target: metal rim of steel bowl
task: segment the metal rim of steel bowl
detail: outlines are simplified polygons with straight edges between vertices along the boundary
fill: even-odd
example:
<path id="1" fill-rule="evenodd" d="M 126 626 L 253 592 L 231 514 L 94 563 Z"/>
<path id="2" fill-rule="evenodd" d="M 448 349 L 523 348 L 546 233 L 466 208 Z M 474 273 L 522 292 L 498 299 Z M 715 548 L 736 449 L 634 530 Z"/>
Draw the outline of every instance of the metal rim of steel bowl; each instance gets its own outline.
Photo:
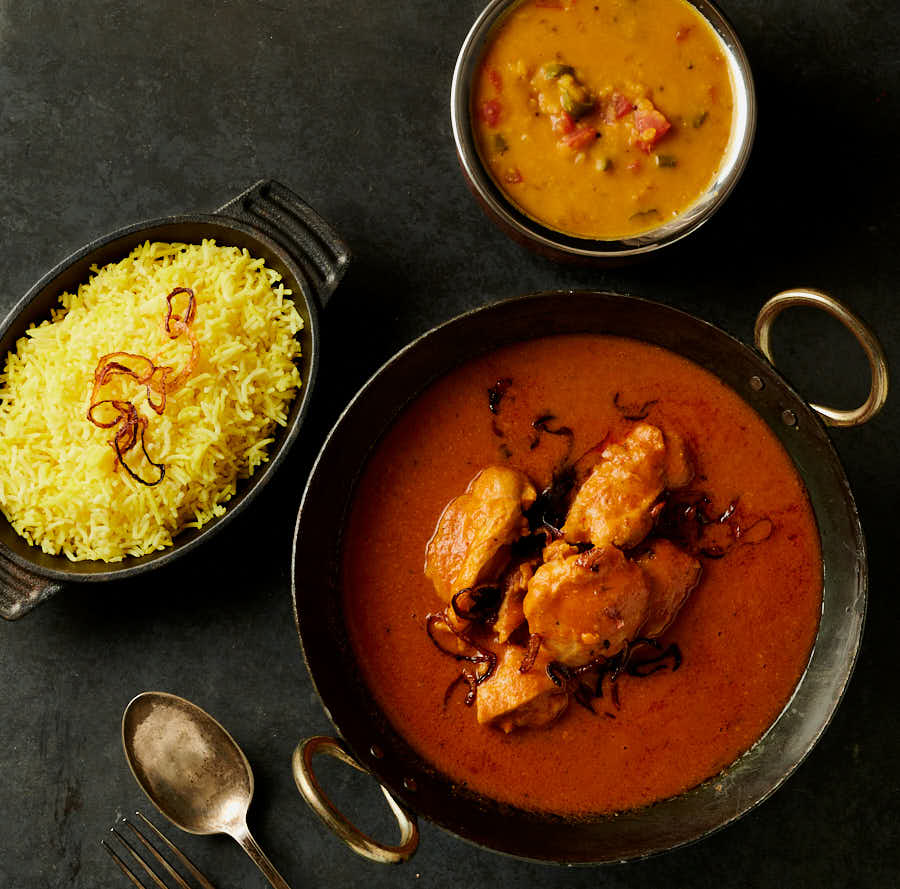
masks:
<path id="1" fill-rule="evenodd" d="M 484 210 L 500 228 L 516 241 L 552 259 L 603 264 L 632 260 L 674 243 L 697 229 L 713 215 L 735 187 L 747 163 L 755 135 L 757 112 L 756 96 L 749 61 L 734 29 L 718 8 L 708 0 L 690 0 L 691 4 L 708 23 L 718 37 L 728 66 L 735 102 L 731 137 L 721 164 L 713 180 L 698 200 L 676 218 L 648 232 L 622 239 L 595 240 L 570 236 L 543 225 L 521 211 L 503 193 L 486 170 L 478 151 L 472 129 L 471 96 L 475 73 L 494 30 L 511 11 L 525 0 L 491 0 L 473 24 L 458 55 L 452 81 L 450 105 L 452 130 L 459 162 L 468 185 Z"/>

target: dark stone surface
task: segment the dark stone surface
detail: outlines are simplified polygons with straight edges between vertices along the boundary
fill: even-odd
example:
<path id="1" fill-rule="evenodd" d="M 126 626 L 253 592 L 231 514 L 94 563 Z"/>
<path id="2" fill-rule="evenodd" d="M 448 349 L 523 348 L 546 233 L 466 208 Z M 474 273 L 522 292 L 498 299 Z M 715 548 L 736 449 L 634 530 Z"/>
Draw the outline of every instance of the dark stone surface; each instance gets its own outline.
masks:
<path id="1" fill-rule="evenodd" d="M 894 0 L 732 0 L 723 6 L 744 40 L 757 80 L 761 114 L 756 149 L 742 183 L 714 220 L 682 244 L 641 265 L 609 272 L 558 267 L 511 244 L 483 216 L 461 181 L 449 131 L 449 87 L 453 61 L 481 1 L 347 4 L 332 0 L 169 3 L 0 1 L 0 308 L 7 309 L 45 270 L 92 237 L 140 218 L 215 207 L 262 176 L 276 176 L 304 196 L 347 237 L 356 261 L 324 317 L 325 353 L 312 413 L 291 461 L 253 509 L 197 555 L 148 578 L 101 588 L 70 588 L 20 622 L 0 626 L 0 883 L 8 888 L 124 886 L 97 842 L 118 814 L 145 805 L 120 752 L 119 721 L 126 702 L 140 690 L 161 689 L 183 694 L 216 714 L 244 747 L 258 779 L 250 826 L 293 886 L 446 886 L 450 885 L 884 887 L 900 882 L 898 717 L 896 671 L 897 436 L 900 430 L 896 399 L 867 427 L 832 432 L 857 498 L 870 548 L 870 610 L 861 656 L 844 703 L 820 744 L 781 791 L 741 821 L 700 844 L 643 863 L 586 870 L 556 869 L 495 857 L 423 824 L 421 849 L 411 864 L 392 870 L 355 858 L 318 823 L 294 790 L 288 763 L 298 737 L 330 730 L 300 658 L 289 602 L 289 556 L 294 513 L 313 456 L 341 407 L 376 367 L 413 336 L 464 309 L 529 290 L 573 286 L 618 289 L 680 306 L 748 340 L 759 305 L 777 290 L 804 283 L 834 292 L 876 327 L 895 367 L 900 367 L 900 322 L 895 308 L 900 232 L 897 208 L 898 8 Z M 811 398 L 849 405 L 865 394 L 865 366 L 847 334 L 814 316 L 798 312 L 779 321 L 776 348 L 790 379 Z M 177 838 L 221 886 L 261 887 L 264 881 L 229 840 Z M 387 838 L 392 835 L 376 792 L 338 767 L 325 769 L 326 781 L 363 822 Z"/>

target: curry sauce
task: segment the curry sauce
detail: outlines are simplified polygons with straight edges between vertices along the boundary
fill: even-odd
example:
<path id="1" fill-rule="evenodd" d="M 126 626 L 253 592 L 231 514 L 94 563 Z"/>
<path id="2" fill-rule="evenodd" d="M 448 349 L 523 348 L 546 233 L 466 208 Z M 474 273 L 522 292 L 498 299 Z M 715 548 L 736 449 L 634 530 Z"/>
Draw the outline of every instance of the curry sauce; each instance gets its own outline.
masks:
<path id="1" fill-rule="evenodd" d="M 456 782 L 476 792 L 522 807 L 566 813 L 610 812 L 636 807 L 682 792 L 728 766 L 763 734 L 786 704 L 809 658 L 821 610 L 822 570 L 818 532 L 806 492 L 786 452 L 762 420 L 736 393 L 698 365 L 658 347 L 613 336 L 553 336 L 510 346 L 465 364 L 435 383 L 408 406 L 378 444 L 357 486 L 343 543 L 342 596 L 349 635 L 367 685 L 391 723 L 423 757 Z M 700 582 L 661 639 L 663 645 L 677 644 L 682 656 L 678 669 L 618 678 L 617 702 L 608 695 L 595 702 L 594 711 L 572 704 L 552 726 L 507 734 L 477 722 L 461 691 L 444 695 L 459 677 L 459 665 L 434 647 L 425 630 L 426 616 L 444 605 L 423 570 L 424 551 L 444 507 L 486 464 L 504 465 L 528 475 L 538 489 L 548 485 L 562 463 L 607 441 L 621 441 L 640 421 L 678 431 L 690 445 L 697 470 L 692 485 L 709 497 L 711 514 L 738 510 L 747 526 L 765 522 L 768 530 L 722 552 L 706 552 Z M 551 433 L 565 425 L 572 438 Z"/>
<path id="2" fill-rule="evenodd" d="M 732 129 L 733 93 L 723 45 L 702 16 L 684 0 L 526 0 L 499 23 L 475 77 L 472 99 L 473 127 L 481 159 L 500 190 L 522 211 L 547 227 L 582 238 L 613 239 L 633 236 L 658 227 L 680 215 L 708 189 L 722 160 Z"/>

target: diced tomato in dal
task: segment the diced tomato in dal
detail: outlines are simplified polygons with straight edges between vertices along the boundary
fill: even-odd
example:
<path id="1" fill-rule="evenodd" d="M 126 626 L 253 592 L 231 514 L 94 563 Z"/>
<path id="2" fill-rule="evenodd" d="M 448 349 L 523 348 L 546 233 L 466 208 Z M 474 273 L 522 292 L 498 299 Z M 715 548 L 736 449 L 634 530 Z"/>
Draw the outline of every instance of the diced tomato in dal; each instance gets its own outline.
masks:
<path id="1" fill-rule="evenodd" d="M 671 129 L 671 125 L 664 115 L 647 100 L 640 100 L 634 114 L 634 122 L 637 133 L 636 143 L 644 152 L 649 152 L 662 137 Z"/>
<path id="2" fill-rule="evenodd" d="M 499 122 L 502 110 L 501 103 L 494 98 L 483 103 L 480 110 L 483 119 L 490 127 L 496 127 Z"/>
<path id="3" fill-rule="evenodd" d="M 612 97 L 611 106 L 614 120 L 620 119 L 628 113 L 633 110 L 634 106 L 632 102 L 623 95 L 619 93 L 614 93 Z"/>
<path id="4" fill-rule="evenodd" d="M 563 111 L 558 115 L 550 115 L 551 125 L 554 132 L 563 135 L 571 133 L 574 128 L 574 120 L 567 112 Z"/>
<path id="5" fill-rule="evenodd" d="M 592 144 L 597 138 L 597 129 L 587 126 L 580 126 L 568 135 L 563 137 L 561 140 L 565 145 L 573 150 L 581 150 Z"/>

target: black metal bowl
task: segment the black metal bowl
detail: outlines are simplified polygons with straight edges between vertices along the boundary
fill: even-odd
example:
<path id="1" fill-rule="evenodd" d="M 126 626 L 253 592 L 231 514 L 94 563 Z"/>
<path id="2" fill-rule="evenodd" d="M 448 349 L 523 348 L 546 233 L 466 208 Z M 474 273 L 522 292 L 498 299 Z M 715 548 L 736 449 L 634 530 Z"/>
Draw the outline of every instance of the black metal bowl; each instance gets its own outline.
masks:
<path id="1" fill-rule="evenodd" d="M 120 562 L 85 561 L 73 562 L 62 556 L 49 556 L 17 535 L 7 520 L 0 515 L 0 615 L 10 619 L 18 617 L 60 589 L 61 583 L 109 581 L 143 573 L 182 557 L 207 540 L 245 508 L 272 477 L 300 430 L 313 389 L 319 360 L 320 337 L 318 314 L 345 272 L 350 252 L 334 230 L 293 192 L 273 180 L 259 182 L 214 213 L 178 215 L 136 223 L 91 242 L 51 270 L 29 290 L 0 326 L 0 353 L 4 358 L 32 324 L 46 320 L 62 292 L 73 290 L 89 279 L 92 268 L 125 258 L 133 248 L 146 241 L 197 243 L 212 237 L 220 244 L 244 248 L 281 274 L 303 320 L 301 371 L 303 386 L 291 405 L 287 426 L 278 428 L 268 461 L 240 486 L 221 517 L 214 518 L 200 529 L 186 529 L 177 536 L 172 547 L 140 557 L 128 557 Z"/>
<path id="2" fill-rule="evenodd" d="M 414 812 L 466 839 L 488 848 L 525 858 L 570 863 L 605 862 L 642 857 L 698 839 L 736 819 L 775 791 L 810 751 L 829 722 L 851 675 L 862 632 L 866 602 L 867 567 L 863 534 L 848 482 L 818 415 L 845 426 L 864 421 L 878 410 L 886 396 L 887 378 L 883 355 L 873 334 L 834 299 L 813 291 L 793 291 L 772 298 L 758 316 L 757 345 L 767 355 L 769 324 L 782 308 L 802 302 L 820 306 L 845 321 L 866 350 L 873 368 L 872 395 L 861 409 L 832 416 L 807 404 L 760 353 L 700 319 L 657 303 L 610 293 L 546 292 L 495 304 L 463 315 L 430 331 L 398 353 L 370 379 L 343 413 L 323 446 L 306 487 L 296 525 L 293 572 L 295 615 L 306 663 L 326 711 L 343 740 L 312 738 L 300 744 L 293 760 L 298 787 L 318 814 L 359 853 L 380 861 L 402 861 L 416 848 Z M 686 357 L 723 380 L 755 410 L 785 447 L 807 488 L 821 538 L 824 574 L 823 611 L 813 654 L 790 702 L 763 737 L 723 773 L 683 794 L 635 811 L 575 819 L 527 811 L 464 791 L 416 754 L 377 706 L 360 673 L 345 627 L 340 586 L 341 533 L 358 479 L 377 440 L 414 397 L 460 363 L 508 344 L 540 336 L 586 332 L 612 334 L 654 343 Z M 405 831 L 400 847 L 382 847 L 353 828 L 329 803 L 311 769 L 315 752 L 327 752 L 373 774 L 400 804 L 395 810 Z"/>

